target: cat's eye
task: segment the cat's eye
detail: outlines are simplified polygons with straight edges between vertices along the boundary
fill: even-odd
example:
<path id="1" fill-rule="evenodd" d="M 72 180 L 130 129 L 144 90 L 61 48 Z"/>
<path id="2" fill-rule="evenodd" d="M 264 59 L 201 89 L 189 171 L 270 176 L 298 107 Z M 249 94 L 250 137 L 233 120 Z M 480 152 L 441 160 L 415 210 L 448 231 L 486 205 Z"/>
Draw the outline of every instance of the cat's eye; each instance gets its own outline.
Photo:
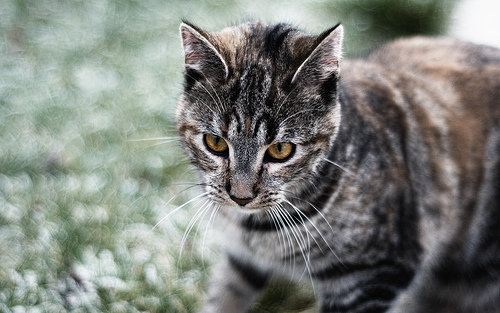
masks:
<path id="1" fill-rule="evenodd" d="M 205 134 L 204 137 L 204 142 L 207 147 L 209 151 L 217 155 L 226 155 L 228 151 L 228 146 L 226 141 L 222 138 L 218 136 L 210 134 Z"/>
<path id="2" fill-rule="evenodd" d="M 268 161 L 281 162 L 283 162 L 290 158 L 293 154 L 295 150 L 295 145 L 291 143 L 285 142 L 280 142 L 272 144 L 268 148 L 266 154 Z"/>

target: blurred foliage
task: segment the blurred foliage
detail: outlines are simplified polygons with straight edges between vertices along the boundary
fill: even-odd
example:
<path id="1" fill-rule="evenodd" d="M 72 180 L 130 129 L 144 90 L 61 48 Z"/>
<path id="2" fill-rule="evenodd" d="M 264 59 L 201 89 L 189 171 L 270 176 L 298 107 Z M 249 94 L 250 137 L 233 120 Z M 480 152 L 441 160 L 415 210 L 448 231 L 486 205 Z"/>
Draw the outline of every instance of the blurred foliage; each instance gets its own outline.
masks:
<path id="1" fill-rule="evenodd" d="M 317 33 L 343 20 L 347 30 L 347 53 L 356 55 L 392 37 L 416 33 L 443 33 L 452 5 L 449 1 L 346 1 L 248 1 L 74 0 L 3 0 L 0 6 L 0 312 L 195 312 L 198 308 L 211 263 L 217 256 L 217 246 L 211 243 L 204 244 L 207 228 L 204 224 L 193 229 L 180 255 L 183 234 L 199 206 L 185 207 L 156 228 L 152 228 L 163 216 L 198 193 L 196 189 L 185 189 L 196 181 L 177 143 L 169 140 L 141 140 L 175 135 L 174 109 L 181 86 L 182 62 L 178 26 L 181 19 L 185 18 L 209 30 L 256 18 L 271 22 L 290 22 Z M 314 309 L 310 288 L 276 280 L 252 312 L 291 312 Z M 166 201 L 176 195 L 172 202 Z"/>
<path id="2" fill-rule="evenodd" d="M 407 0 L 403 1 L 389 0 L 339 0 L 331 1 L 327 8 L 327 12 L 337 17 L 346 27 L 346 33 L 354 36 L 348 36 L 347 53 L 351 55 L 358 55 L 363 54 L 383 42 L 399 37 L 421 34 L 430 35 L 444 35 L 450 21 L 450 13 L 458 1 L 452 0 Z"/>

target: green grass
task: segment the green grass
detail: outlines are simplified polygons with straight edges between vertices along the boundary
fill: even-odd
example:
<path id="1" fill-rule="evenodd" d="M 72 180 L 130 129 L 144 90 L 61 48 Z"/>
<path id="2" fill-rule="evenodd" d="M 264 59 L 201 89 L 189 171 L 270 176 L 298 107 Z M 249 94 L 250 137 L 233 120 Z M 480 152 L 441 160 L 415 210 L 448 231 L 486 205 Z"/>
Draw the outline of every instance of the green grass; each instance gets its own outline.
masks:
<path id="1" fill-rule="evenodd" d="M 217 246 L 210 242 L 202 246 L 205 228 L 203 224 L 189 236 L 181 257 L 180 247 L 184 231 L 196 209 L 188 206 L 157 227 L 152 227 L 167 213 L 197 194 L 197 189 L 180 192 L 196 179 L 176 143 L 155 145 L 153 141 L 134 141 L 140 139 L 175 135 L 174 112 L 181 85 L 182 59 L 178 26 L 183 17 L 209 29 L 216 29 L 233 23 L 255 18 L 273 22 L 282 21 L 295 23 L 317 33 L 338 21 L 329 2 L 265 1 L 121 1 L 3 0 L 0 6 L 0 313 L 55 312 L 196 312 L 206 284 L 210 266 L 218 254 Z M 253 312 L 295 312 L 314 309 L 310 288 L 278 281 L 272 284 Z M 173 202 L 166 203 L 175 194 L 180 194 Z"/>

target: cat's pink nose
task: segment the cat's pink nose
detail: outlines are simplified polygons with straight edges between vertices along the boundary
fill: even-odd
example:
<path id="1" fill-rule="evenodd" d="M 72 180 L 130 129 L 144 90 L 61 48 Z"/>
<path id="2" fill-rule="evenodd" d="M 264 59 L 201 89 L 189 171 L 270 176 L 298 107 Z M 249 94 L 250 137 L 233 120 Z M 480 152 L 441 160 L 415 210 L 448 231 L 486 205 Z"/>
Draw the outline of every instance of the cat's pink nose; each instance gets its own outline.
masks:
<path id="1" fill-rule="evenodd" d="M 230 195 L 230 198 L 239 205 L 242 206 L 244 206 L 249 203 L 254 199 L 252 198 L 238 198 L 232 195 Z"/>

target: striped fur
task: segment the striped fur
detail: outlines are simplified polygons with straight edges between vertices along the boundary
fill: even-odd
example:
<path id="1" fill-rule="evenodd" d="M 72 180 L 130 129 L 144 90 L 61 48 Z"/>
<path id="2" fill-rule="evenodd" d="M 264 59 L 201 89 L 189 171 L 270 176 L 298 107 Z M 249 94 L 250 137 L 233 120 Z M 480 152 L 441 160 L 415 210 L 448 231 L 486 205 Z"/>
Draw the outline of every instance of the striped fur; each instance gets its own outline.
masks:
<path id="1" fill-rule="evenodd" d="M 209 202 L 220 207 L 218 218 L 227 239 L 225 256 L 216 268 L 203 312 L 241 312 L 247 310 L 271 275 L 287 275 L 293 279 L 307 278 L 311 281 L 322 312 L 419 312 L 500 312 L 500 50 L 449 39 L 412 38 L 390 43 L 361 60 L 341 60 L 342 26 L 337 26 L 317 36 L 306 34 L 288 25 L 269 25 L 249 23 L 215 32 L 207 32 L 184 22 L 181 27 L 186 63 L 185 90 L 180 99 L 177 114 L 178 131 L 188 155 L 199 171 Z M 295 145 L 294 154 L 284 162 L 269 161 L 266 150 L 275 142 L 289 142 Z M 212 154 L 204 143 L 203 134 L 213 134 L 226 140 L 229 148 L 227 156 Z M 246 199 L 237 204 L 235 198 Z"/>

